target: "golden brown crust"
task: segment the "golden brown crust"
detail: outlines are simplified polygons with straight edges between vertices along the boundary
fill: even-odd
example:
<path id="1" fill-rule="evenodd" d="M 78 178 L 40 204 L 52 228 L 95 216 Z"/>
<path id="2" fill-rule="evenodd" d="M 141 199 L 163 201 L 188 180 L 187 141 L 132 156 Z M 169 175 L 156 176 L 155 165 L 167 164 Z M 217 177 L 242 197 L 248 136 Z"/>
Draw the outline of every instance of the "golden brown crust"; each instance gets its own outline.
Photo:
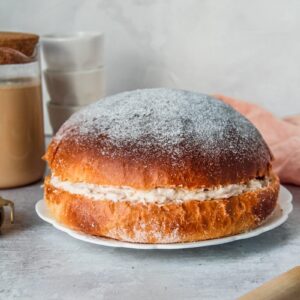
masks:
<path id="1" fill-rule="evenodd" d="M 167 203 L 163 205 L 159 204 L 124 201 L 117 202 L 109 201 L 94 201 L 79 195 L 75 195 L 53 187 L 47 178 L 45 182 L 45 198 L 48 208 L 55 219 L 69 227 L 96 236 L 102 236 L 124 241 L 143 243 L 165 243 L 188 242 L 218 238 L 237 234 L 257 227 L 272 213 L 276 205 L 279 189 L 279 179 L 273 174 L 271 183 L 266 187 L 230 198 L 205 201 L 186 201 L 182 203 Z"/>
<path id="2" fill-rule="evenodd" d="M 272 155 L 267 145 L 258 131 L 247 119 L 222 102 L 209 96 L 185 91 L 165 89 L 148 89 L 124 93 L 105 98 L 73 116 L 65 123 L 51 142 L 45 157 L 53 174 L 63 180 L 74 182 L 85 182 L 99 185 L 122 186 L 127 186 L 138 189 L 150 189 L 158 187 L 210 188 L 214 186 L 243 183 L 255 178 L 267 176 L 271 169 Z M 195 110 L 186 105 L 186 99 L 195 106 Z M 175 107 L 172 114 L 168 116 L 171 104 Z M 164 109 L 165 113 L 157 113 Z M 134 110 L 136 106 L 140 107 Z"/>
<path id="3" fill-rule="evenodd" d="M 253 178 L 267 176 L 271 169 L 271 164 L 272 156 L 267 146 L 256 153 L 256 157 L 249 156 L 245 156 L 242 161 L 238 160 L 235 156 L 227 156 L 224 154 L 221 160 L 212 160 L 202 156 L 205 155 L 196 149 L 182 157 L 179 164 L 173 164 L 170 160 L 170 154 L 162 155 L 162 153 L 157 154 L 161 149 L 157 149 L 150 153 L 137 154 L 135 150 L 129 146 L 126 148 L 115 149 L 110 149 L 109 154 L 114 153 L 114 155 L 102 155 L 100 149 L 107 147 L 101 145 L 102 141 L 101 138 L 92 140 L 87 143 L 83 138 L 82 141 L 66 138 L 60 141 L 53 139 L 48 148 L 44 158 L 48 163 L 53 173 L 63 180 L 67 180 L 73 182 L 86 182 L 100 185 L 123 186 L 128 186 L 139 189 L 150 189 L 158 187 L 178 187 L 193 188 L 206 187 L 210 188 L 214 186 L 247 182 Z"/>

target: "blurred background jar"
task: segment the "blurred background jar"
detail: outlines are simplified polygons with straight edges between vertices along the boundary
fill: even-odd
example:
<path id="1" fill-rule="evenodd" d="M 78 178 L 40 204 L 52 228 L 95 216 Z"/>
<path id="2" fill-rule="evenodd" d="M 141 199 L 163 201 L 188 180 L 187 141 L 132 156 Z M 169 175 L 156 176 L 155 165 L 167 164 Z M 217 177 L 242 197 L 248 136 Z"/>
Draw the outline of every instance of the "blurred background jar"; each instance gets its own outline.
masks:
<path id="1" fill-rule="evenodd" d="M 44 72 L 45 82 L 50 98 L 47 104 L 49 119 L 54 133 L 56 133 L 64 122 L 73 114 L 81 109 L 85 106 L 97 101 L 105 96 L 105 80 L 104 57 L 103 53 L 104 37 L 101 32 L 88 32 L 81 31 L 75 32 L 43 35 L 41 43 L 43 56 L 46 64 L 46 69 Z"/>
<path id="2" fill-rule="evenodd" d="M 0 32 L 0 144 L 0 188 L 6 188 L 15 187 L 31 183 L 40 179 L 44 175 L 45 165 L 41 158 L 44 152 L 44 135 L 41 84 L 40 66 L 38 46 L 39 37 L 35 34 L 4 32 Z"/>

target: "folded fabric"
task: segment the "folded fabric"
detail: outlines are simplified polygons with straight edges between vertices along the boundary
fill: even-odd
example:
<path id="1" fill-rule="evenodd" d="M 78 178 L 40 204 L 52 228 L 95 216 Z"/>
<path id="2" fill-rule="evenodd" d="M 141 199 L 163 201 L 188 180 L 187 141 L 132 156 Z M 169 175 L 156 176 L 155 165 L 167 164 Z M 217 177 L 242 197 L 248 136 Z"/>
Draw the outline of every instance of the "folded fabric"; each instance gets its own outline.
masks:
<path id="1" fill-rule="evenodd" d="M 289 183 L 297 185 L 300 185 L 300 116 L 294 116 L 282 119 L 278 118 L 271 113 L 259 106 L 254 104 L 238 100 L 222 95 L 214 95 L 219 99 L 227 103 L 246 117 L 255 125 L 262 135 L 269 146 L 274 156 L 273 169 L 279 176 L 282 183 Z"/>

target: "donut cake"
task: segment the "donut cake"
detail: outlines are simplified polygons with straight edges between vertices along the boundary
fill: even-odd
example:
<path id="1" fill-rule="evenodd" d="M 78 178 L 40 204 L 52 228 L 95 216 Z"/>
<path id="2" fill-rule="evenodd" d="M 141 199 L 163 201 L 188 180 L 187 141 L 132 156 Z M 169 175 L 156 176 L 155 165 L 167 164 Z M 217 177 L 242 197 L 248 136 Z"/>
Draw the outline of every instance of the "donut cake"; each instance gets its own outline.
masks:
<path id="1" fill-rule="evenodd" d="M 51 170 L 51 175 L 45 178 L 45 201 L 52 216 L 59 222 L 70 228 L 89 234 L 124 241 L 139 243 L 172 243 L 197 241 L 233 235 L 256 228 L 273 212 L 277 202 L 279 187 L 278 177 L 272 172 L 272 155 L 267 145 L 258 131 L 248 120 L 230 106 L 215 98 L 204 94 L 180 90 L 157 88 L 126 92 L 105 98 L 79 111 L 65 122 L 51 142 L 44 157 Z"/>

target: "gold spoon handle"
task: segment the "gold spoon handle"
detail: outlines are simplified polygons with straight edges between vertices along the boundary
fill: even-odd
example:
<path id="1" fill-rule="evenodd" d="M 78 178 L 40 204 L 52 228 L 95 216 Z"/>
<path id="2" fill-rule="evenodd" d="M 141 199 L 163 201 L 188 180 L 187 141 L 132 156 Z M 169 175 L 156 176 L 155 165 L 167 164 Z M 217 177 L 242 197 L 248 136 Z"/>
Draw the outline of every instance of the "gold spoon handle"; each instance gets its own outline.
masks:
<path id="1" fill-rule="evenodd" d="M 12 201 L 5 199 L 1 197 L 0 198 L 0 207 L 7 206 L 11 207 L 10 208 L 10 219 L 12 225 L 14 222 L 14 203 Z"/>

